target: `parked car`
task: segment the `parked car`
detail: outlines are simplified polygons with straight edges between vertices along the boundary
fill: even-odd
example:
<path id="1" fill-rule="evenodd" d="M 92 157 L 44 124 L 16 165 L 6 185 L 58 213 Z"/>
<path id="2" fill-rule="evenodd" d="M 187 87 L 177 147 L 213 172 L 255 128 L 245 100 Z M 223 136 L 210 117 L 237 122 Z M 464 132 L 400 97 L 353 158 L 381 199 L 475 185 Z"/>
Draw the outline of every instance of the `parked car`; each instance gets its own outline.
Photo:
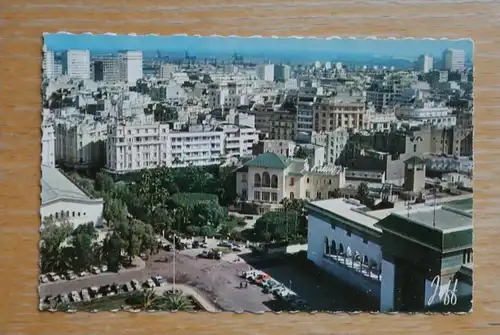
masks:
<path id="1" fill-rule="evenodd" d="M 128 292 L 127 293 L 134 291 L 136 289 L 130 284 L 132 283 L 125 283 L 127 284 L 123 284 L 122 288 L 124 292 Z"/>
<path id="2" fill-rule="evenodd" d="M 39 279 L 40 283 L 47 283 L 49 280 L 45 274 L 41 274 L 43 275 L 40 275 Z"/>
<path id="3" fill-rule="evenodd" d="M 100 274 L 100 272 L 101 272 L 99 268 L 95 266 L 93 266 L 92 268 L 91 266 L 91 270 L 90 268 L 92 274 L 97 275 L 95 274 Z"/>
<path id="4" fill-rule="evenodd" d="M 163 277 L 159 276 L 154 276 L 150 279 L 152 279 L 157 287 L 162 286 L 167 284 L 167 282 Z"/>
<path id="5" fill-rule="evenodd" d="M 108 270 L 108 269 L 107 265 L 101 265 L 100 270 L 102 272 L 107 272 Z"/>
<path id="6" fill-rule="evenodd" d="M 146 280 L 143 284 L 143 287 L 148 288 L 154 288 L 156 286 L 155 282 L 151 279 Z"/>
<path id="7" fill-rule="evenodd" d="M 68 304 L 70 301 L 68 294 L 64 293 L 61 293 L 63 294 L 60 294 L 58 298 L 60 302 L 64 304 Z"/>
<path id="8" fill-rule="evenodd" d="M 60 280 L 60 276 L 53 272 L 51 272 L 47 274 L 49 280 L 53 282 L 59 281 Z"/>
<path id="9" fill-rule="evenodd" d="M 65 272 L 65 276 L 67 280 L 73 280 L 77 278 L 77 277 L 74 272 L 75 271 L 69 270 Z"/>
<path id="10" fill-rule="evenodd" d="M 225 241 L 221 242 L 217 245 L 221 247 L 232 248 L 233 246 L 233 244 L 229 242 Z"/>
<path id="11" fill-rule="evenodd" d="M 89 296 L 90 294 L 91 298 L 101 298 L 102 296 L 103 295 L 99 292 L 99 288 L 95 286 L 88 288 Z"/>
<path id="12" fill-rule="evenodd" d="M 259 284 L 266 280 L 267 279 L 271 278 L 270 277 L 268 274 L 264 273 L 263 273 L 259 275 L 253 280 L 256 284 Z"/>
<path id="13" fill-rule="evenodd" d="M 194 242 L 193 240 L 192 247 L 193 249 L 201 247 L 200 246 L 200 242 L 196 240 Z"/>
<path id="14" fill-rule="evenodd" d="M 167 245 L 164 247 L 166 251 L 170 252 L 171 250 L 172 252 L 172 245 L 168 244 L 170 245 Z"/>
<path id="15" fill-rule="evenodd" d="M 70 297 L 71 301 L 76 302 L 80 302 L 81 300 L 81 298 L 77 291 L 73 291 L 70 293 Z"/>
<path id="16" fill-rule="evenodd" d="M 141 285 L 140 284 L 137 280 L 133 279 L 135 280 L 131 280 L 130 285 L 132 286 L 133 290 L 139 290 L 141 289 Z"/>
<path id="17" fill-rule="evenodd" d="M 83 301 L 87 302 L 91 300 L 91 297 L 88 290 L 87 289 L 83 289 L 81 292 L 81 294 Z"/>
<path id="18" fill-rule="evenodd" d="M 113 290 L 116 294 L 120 293 L 120 285 L 116 284 L 118 283 L 113 283 L 111 286 L 112 292 Z"/>
<path id="19" fill-rule="evenodd" d="M 111 296 L 115 294 L 111 288 L 111 285 L 107 284 L 100 287 L 98 292 L 103 295 L 106 296 Z"/>
<path id="20" fill-rule="evenodd" d="M 88 275 L 88 272 L 86 271 L 82 271 L 78 273 L 79 278 L 80 277 L 84 277 Z"/>

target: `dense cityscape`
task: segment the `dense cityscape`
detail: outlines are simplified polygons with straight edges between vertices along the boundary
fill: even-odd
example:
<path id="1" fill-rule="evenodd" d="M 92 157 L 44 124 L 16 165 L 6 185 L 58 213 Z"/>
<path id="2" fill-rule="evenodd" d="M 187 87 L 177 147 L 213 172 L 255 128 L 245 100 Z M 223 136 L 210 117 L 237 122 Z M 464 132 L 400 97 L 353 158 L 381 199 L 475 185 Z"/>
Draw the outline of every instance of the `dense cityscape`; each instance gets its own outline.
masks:
<path id="1" fill-rule="evenodd" d="M 323 59 L 312 62 L 282 62 L 246 57 L 237 51 L 227 57 L 202 57 L 188 50 L 176 57 L 160 50 L 149 55 L 140 50 L 97 53 L 83 48 L 53 51 L 45 45 L 43 63 L 42 170 L 40 268 L 40 308 L 44 310 L 104 310 L 313 311 L 471 311 L 472 301 L 473 70 L 465 50 L 445 48 L 439 58 L 423 51 L 405 67 Z"/>

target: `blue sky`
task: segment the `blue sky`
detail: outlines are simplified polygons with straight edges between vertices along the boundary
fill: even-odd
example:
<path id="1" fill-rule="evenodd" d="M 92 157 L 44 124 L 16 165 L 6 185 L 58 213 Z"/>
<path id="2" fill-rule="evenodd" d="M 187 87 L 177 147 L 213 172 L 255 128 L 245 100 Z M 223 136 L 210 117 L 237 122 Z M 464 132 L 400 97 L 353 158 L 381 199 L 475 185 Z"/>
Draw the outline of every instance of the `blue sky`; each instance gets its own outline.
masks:
<path id="1" fill-rule="evenodd" d="M 185 36 L 156 36 L 98 35 L 94 36 L 87 34 L 74 35 L 66 34 L 46 34 L 43 41 L 49 49 L 56 51 L 70 49 L 88 49 L 92 52 L 116 51 L 124 49 L 148 51 L 153 52 L 157 50 L 167 53 L 177 53 L 186 50 L 192 54 L 227 53 L 246 53 L 267 55 L 266 54 L 276 55 L 278 53 L 317 53 L 317 55 L 354 53 L 407 58 L 415 58 L 424 53 L 436 56 L 440 56 L 444 49 L 448 48 L 465 50 L 467 56 L 471 59 L 473 52 L 473 42 L 469 40 L 428 40 L 406 39 L 386 39 L 382 40 L 364 39 L 314 39 L 310 38 L 300 39 L 283 38 L 279 39 L 269 38 L 252 39 L 251 43 L 245 37 L 207 37 Z"/>

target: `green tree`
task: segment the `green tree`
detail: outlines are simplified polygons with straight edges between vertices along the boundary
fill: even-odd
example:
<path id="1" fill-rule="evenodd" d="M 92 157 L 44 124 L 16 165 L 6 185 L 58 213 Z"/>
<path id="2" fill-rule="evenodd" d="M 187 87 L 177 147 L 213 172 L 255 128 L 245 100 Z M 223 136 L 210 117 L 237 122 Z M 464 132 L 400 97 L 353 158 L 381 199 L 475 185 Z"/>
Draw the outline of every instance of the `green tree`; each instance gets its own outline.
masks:
<path id="1" fill-rule="evenodd" d="M 106 195 L 104 198 L 103 216 L 107 222 L 109 226 L 113 226 L 113 225 L 126 220 L 128 212 L 126 204 L 122 200 L 114 198 L 110 196 Z"/>
<path id="2" fill-rule="evenodd" d="M 71 237 L 72 261 L 72 268 L 76 271 L 88 270 L 91 266 L 96 264 L 95 244 L 98 234 L 92 222 L 90 222 L 79 226 L 72 232 Z"/>
<path id="3" fill-rule="evenodd" d="M 122 250 L 124 249 L 126 245 L 124 240 L 120 236 L 117 232 L 113 232 L 108 235 L 103 242 L 101 247 L 102 259 L 106 261 L 109 270 L 112 271 L 117 272 L 121 263 L 122 258 L 121 255 Z"/>
<path id="4" fill-rule="evenodd" d="M 104 172 L 99 172 L 96 176 L 95 184 L 95 188 L 103 194 L 113 195 L 115 190 L 115 184 L 113 178 L 108 174 Z"/>
<path id="5" fill-rule="evenodd" d="M 178 293 L 165 292 L 163 297 L 162 306 L 162 310 L 171 311 L 193 311 L 194 307 L 192 303 L 186 295 Z"/>
<path id="6" fill-rule="evenodd" d="M 66 243 L 70 236 L 73 230 L 71 223 L 65 219 L 60 221 L 48 221 L 43 224 L 40 233 L 41 240 L 40 243 L 40 264 L 42 273 L 53 272 L 59 272 L 68 269 L 70 266 L 70 262 L 71 256 L 69 247 Z"/>
<path id="7" fill-rule="evenodd" d="M 299 237 L 303 237 L 300 233 L 298 215 L 295 210 L 290 210 L 286 212 L 280 212 L 274 211 L 266 213 L 255 222 L 254 231 L 256 239 L 260 241 L 278 241 L 293 240 Z"/>
<path id="8" fill-rule="evenodd" d="M 118 224 L 115 229 L 116 233 L 120 236 L 122 249 L 124 249 L 131 263 L 132 258 L 147 250 L 151 250 L 154 246 L 155 238 L 152 226 L 136 219 L 133 219 L 129 221 L 124 221 Z"/>

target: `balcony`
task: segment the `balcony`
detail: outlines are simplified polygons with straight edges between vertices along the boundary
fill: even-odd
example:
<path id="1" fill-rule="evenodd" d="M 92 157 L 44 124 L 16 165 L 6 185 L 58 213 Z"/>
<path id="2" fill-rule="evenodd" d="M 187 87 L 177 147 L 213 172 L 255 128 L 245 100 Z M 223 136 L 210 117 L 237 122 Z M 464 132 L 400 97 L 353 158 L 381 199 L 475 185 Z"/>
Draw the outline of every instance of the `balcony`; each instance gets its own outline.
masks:
<path id="1" fill-rule="evenodd" d="M 363 275 L 365 277 L 377 281 L 381 281 L 381 270 L 380 270 L 361 261 L 361 258 L 359 258 L 342 254 L 334 255 L 336 254 L 323 254 L 323 259 L 328 262 L 332 262 Z"/>

